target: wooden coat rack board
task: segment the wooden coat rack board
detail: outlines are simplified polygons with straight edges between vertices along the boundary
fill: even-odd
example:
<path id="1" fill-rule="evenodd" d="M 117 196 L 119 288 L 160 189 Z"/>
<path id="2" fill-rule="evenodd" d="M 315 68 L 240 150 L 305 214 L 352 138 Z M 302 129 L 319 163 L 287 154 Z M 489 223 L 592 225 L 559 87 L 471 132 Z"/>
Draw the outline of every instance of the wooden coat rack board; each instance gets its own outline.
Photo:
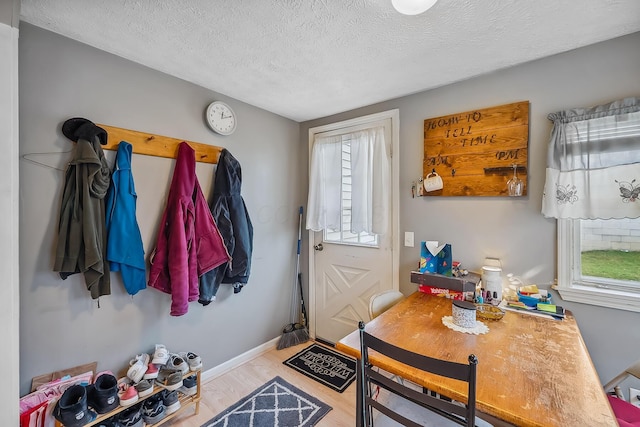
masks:
<path id="1" fill-rule="evenodd" d="M 110 150 L 117 150 L 120 142 L 124 141 L 128 142 L 132 145 L 133 153 L 147 155 L 169 158 L 176 158 L 180 142 L 187 142 L 195 151 L 195 158 L 197 162 L 216 164 L 218 160 L 223 147 L 216 146 L 174 138 L 157 135 L 100 124 L 96 124 L 106 130 L 108 134 L 108 143 L 102 146 L 103 149 Z"/>

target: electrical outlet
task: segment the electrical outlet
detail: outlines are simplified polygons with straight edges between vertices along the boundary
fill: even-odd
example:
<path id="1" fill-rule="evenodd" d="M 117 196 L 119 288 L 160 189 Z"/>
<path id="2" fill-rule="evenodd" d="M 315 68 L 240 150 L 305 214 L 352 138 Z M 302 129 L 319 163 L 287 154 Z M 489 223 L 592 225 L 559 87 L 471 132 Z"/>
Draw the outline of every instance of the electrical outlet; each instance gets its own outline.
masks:
<path id="1" fill-rule="evenodd" d="M 640 390 L 632 388 L 630 388 L 629 391 L 629 402 L 635 406 L 640 408 L 640 400 L 639 398 L 640 394 Z"/>
<path id="2" fill-rule="evenodd" d="M 414 232 L 405 232 L 404 242 L 404 246 L 407 247 L 414 247 Z"/>

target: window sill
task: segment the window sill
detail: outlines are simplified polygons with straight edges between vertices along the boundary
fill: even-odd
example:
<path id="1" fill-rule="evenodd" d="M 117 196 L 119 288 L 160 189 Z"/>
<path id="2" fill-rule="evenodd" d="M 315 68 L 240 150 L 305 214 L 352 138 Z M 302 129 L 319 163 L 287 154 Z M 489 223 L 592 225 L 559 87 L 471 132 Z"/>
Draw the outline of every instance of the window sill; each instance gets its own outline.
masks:
<path id="1" fill-rule="evenodd" d="M 631 293 L 617 290 L 607 289 L 574 284 L 570 286 L 556 286 L 555 288 L 559 293 L 563 300 L 574 302 L 594 305 L 599 306 L 636 312 L 640 312 L 640 294 Z"/>

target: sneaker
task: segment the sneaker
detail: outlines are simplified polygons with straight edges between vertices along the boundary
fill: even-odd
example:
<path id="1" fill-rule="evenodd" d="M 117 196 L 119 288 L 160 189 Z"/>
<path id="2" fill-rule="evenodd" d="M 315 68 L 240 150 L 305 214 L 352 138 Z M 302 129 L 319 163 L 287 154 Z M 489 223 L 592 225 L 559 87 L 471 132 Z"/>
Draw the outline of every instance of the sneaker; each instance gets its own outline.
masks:
<path id="1" fill-rule="evenodd" d="M 158 422 L 163 419 L 166 415 L 166 411 L 162 400 L 160 394 L 155 395 L 150 397 L 144 401 L 142 408 L 142 417 L 145 423 L 150 424 L 154 424 Z"/>
<path id="2" fill-rule="evenodd" d="M 183 379 L 183 386 L 177 390 L 186 396 L 192 396 L 196 394 L 197 392 L 197 382 L 196 375 L 192 375 L 188 377 Z"/>
<path id="3" fill-rule="evenodd" d="M 105 420 L 103 420 L 94 425 L 94 426 L 99 427 L 123 427 L 123 425 L 119 420 L 114 417 L 115 418 L 109 418 Z"/>
<path id="4" fill-rule="evenodd" d="M 128 382 L 128 378 L 122 378 L 118 383 L 118 394 L 120 406 L 129 406 L 135 404 L 138 400 L 138 394 L 134 386 Z"/>
<path id="5" fill-rule="evenodd" d="M 141 403 L 130 407 L 122 411 L 118 416 L 118 420 L 123 427 L 143 427 L 142 410 L 142 405 Z"/>
<path id="6" fill-rule="evenodd" d="M 84 386 L 75 384 L 67 388 L 55 405 L 53 412 L 54 418 L 67 427 L 81 427 L 96 419 L 96 413 L 88 408 L 87 399 L 87 392 Z"/>
<path id="7" fill-rule="evenodd" d="M 178 396 L 177 391 L 171 391 L 165 390 L 161 393 L 162 395 L 162 399 L 165 409 L 167 415 L 171 414 L 177 411 L 181 406 Z"/>
<path id="8" fill-rule="evenodd" d="M 186 361 L 180 356 L 176 354 L 172 354 L 166 364 L 165 367 L 170 370 L 179 371 L 183 374 L 189 373 L 189 367 Z"/>
<path id="9" fill-rule="evenodd" d="M 137 383 L 142 379 L 148 368 L 149 360 L 150 358 L 148 354 L 145 353 L 138 355 L 130 361 L 130 367 L 127 372 L 127 376 L 135 383 Z"/>
<path id="10" fill-rule="evenodd" d="M 162 344 L 156 344 L 154 354 L 151 363 L 157 365 L 165 365 L 169 359 L 169 353 L 165 346 Z"/>
<path id="11" fill-rule="evenodd" d="M 135 362 L 140 361 L 146 366 L 150 363 L 151 363 L 151 359 L 149 355 L 145 353 L 141 353 L 143 354 L 136 355 L 135 358 L 130 361 L 130 365 L 133 365 Z"/>
<path id="12" fill-rule="evenodd" d="M 157 378 L 159 370 L 158 369 L 156 365 L 152 363 L 151 362 L 148 366 L 146 371 L 144 375 L 143 374 L 143 379 L 153 379 Z"/>
<path id="13" fill-rule="evenodd" d="M 87 393 L 88 405 L 94 409 L 97 413 L 102 414 L 106 413 L 114 409 L 118 406 L 118 384 L 116 378 L 112 375 L 107 373 L 103 373 L 97 377 L 94 384 L 87 386 Z"/>
<path id="14" fill-rule="evenodd" d="M 144 398 L 148 396 L 152 393 L 153 393 L 154 387 L 153 382 L 147 379 L 144 379 L 134 386 L 138 394 L 139 398 Z"/>
<path id="15" fill-rule="evenodd" d="M 168 390 L 172 391 L 182 387 L 183 383 L 183 375 L 181 371 L 174 371 L 165 369 L 161 369 L 157 378 L 156 379 L 156 383 Z"/>
<path id="16" fill-rule="evenodd" d="M 186 360 L 190 370 L 192 371 L 196 371 L 202 368 L 202 362 L 200 356 L 196 355 L 196 354 L 191 352 L 185 353 L 186 352 L 182 352 L 178 355 L 184 359 L 182 360 Z"/>

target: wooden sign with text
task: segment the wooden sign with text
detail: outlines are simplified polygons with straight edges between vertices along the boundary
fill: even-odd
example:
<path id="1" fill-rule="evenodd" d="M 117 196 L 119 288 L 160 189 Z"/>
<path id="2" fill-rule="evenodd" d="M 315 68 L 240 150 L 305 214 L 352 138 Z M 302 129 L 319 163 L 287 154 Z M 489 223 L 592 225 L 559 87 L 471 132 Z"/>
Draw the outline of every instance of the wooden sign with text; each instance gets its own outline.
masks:
<path id="1" fill-rule="evenodd" d="M 522 195 L 527 195 L 527 170 L 529 101 L 515 103 L 424 120 L 424 147 L 423 178 L 434 171 L 442 177 L 443 189 L 424 193 L 427 196 L 508 196 L 507 183 L 514 175 L 514 164 L 517 168 L 517 175 L 524 183 Z"/>

